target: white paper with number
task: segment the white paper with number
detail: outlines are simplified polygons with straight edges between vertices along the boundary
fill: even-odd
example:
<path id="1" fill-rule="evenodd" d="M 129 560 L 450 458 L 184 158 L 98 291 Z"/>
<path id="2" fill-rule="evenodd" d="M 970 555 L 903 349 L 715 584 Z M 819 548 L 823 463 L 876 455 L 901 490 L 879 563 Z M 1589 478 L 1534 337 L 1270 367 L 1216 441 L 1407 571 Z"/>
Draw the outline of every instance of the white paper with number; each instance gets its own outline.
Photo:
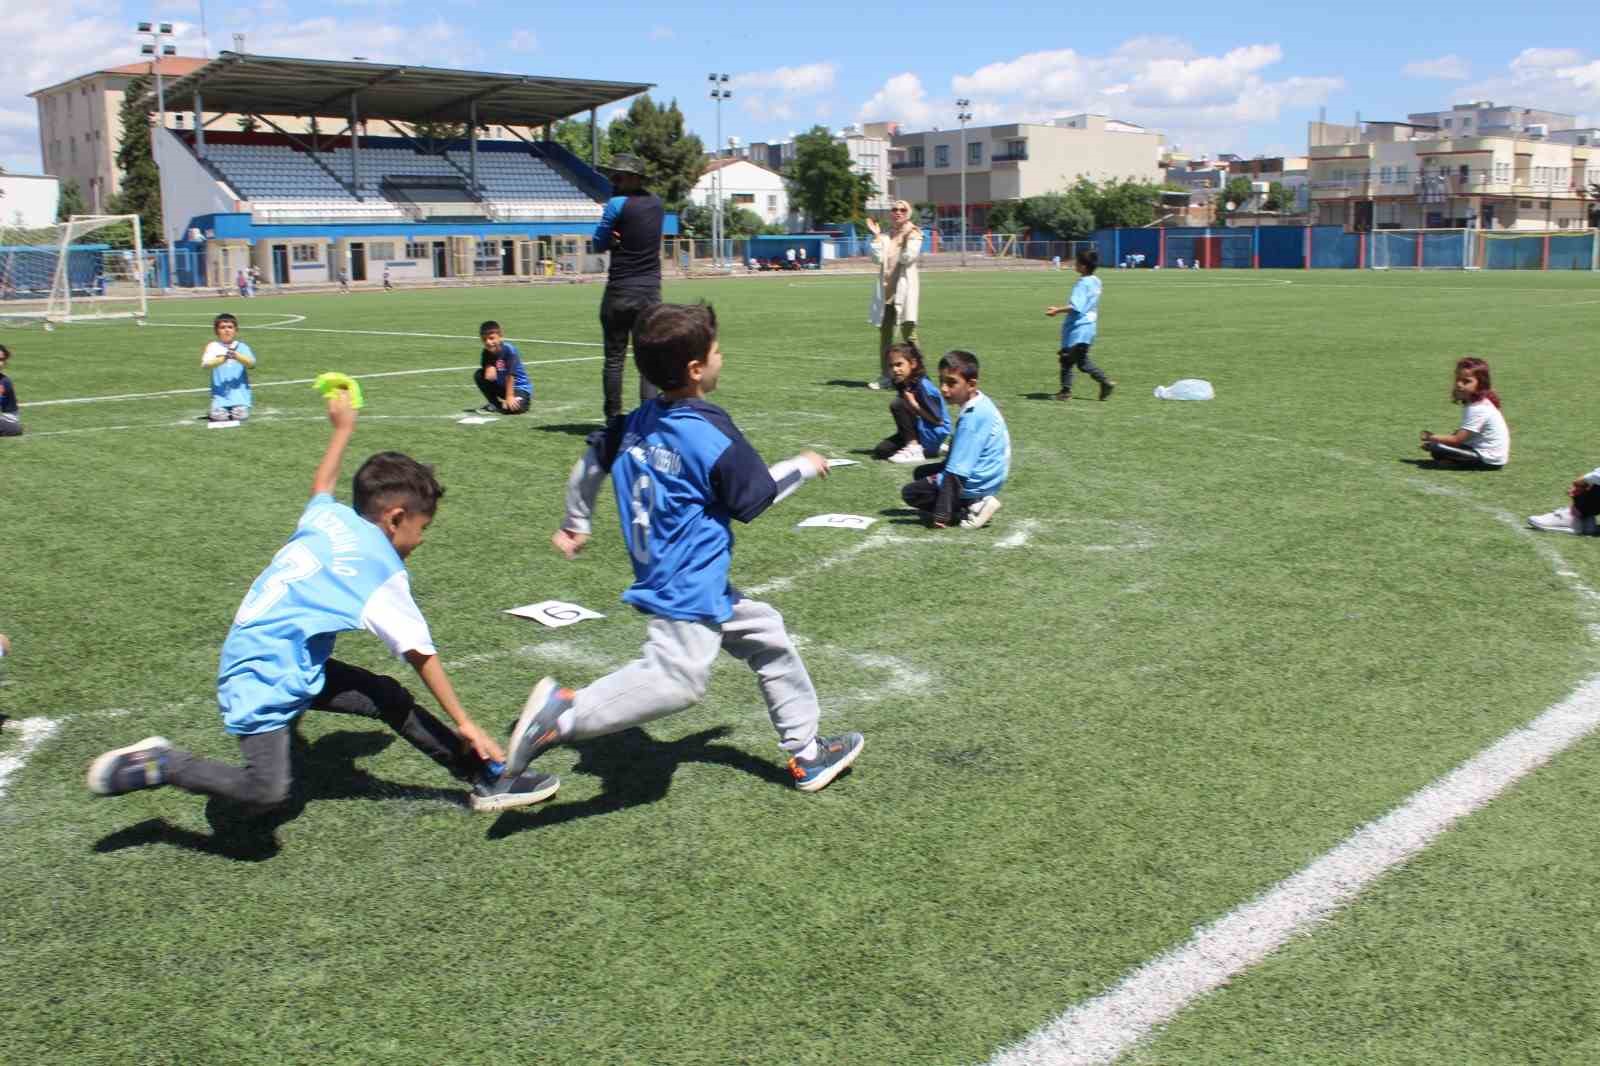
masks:
<path id="1" fill-rule="evenodd" d="M 457 420 L 457 424 L 466 425 L 479 425 L 486 424 L 498 421 L 498 418 L 492 417 L 478 416 L 474 415 L 461 418 Z"/>
<path id="2" fill-rule="evenodd" d="M 206 424 L 208 429 L 222 429 L 237 428 L 243 423 L 236 421 L 208 421 Z"/>
<path id="3" fill-rule="evenodd" d="M 828 459 L 827 462 L 830 468 L 854 465 L 860 465 L 858 460 L 843 458 L 838 458 L 836 459 Z"/>
<path id="4" fill-rule="evenodd" d="M 584 620 L 604 618 L 604 614 L 583 607 L 579 605 L 557 600 L 548 600 L 537 603 L 505 610 L 506 613 L 535 620 L 548 627 L 557 628 L 573 624 Z"/>
<path id="5" fill-rule="evenodd" d="M 815 527 L 843 528 L 863 530 L 869 527 L 878 520 L 873 517 L 845 514 L 821 514 L 806 519 L 796 524 L 798 528 Z"/>

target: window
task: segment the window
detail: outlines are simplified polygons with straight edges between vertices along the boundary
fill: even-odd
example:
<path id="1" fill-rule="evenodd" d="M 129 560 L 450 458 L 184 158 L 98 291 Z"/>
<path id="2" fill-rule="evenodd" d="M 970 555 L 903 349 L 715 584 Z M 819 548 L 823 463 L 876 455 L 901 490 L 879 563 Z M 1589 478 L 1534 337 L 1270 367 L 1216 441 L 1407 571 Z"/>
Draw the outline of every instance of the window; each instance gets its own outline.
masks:
<path id="1" fill-rule="evenodd" d="M 416 260 L 429 258 L 429 250 L 428 245 L 424 242 L 409 242 L 406 244 L 405 257 L 408 259 Z"/>
<path id="2" fill-rule="evenodd" d="M 1472 126 L 1472 117 L 1463 117 L 1462 122 L 1462 129 L 1464 130 Z"/>
<path id="3" fill-rule="evenodd" d="M 753 205 L 755 202 L 755 194 L 751 193 L 733 193 L 730 198 L 732 202 L 737 205 Z"/>
<path id="4" fill-rule="evenodd" d="M 368 242 L 367 247 L 367 254 L 369 261 L 385 261 L 395 259 L 395 241 L 382 241 L 380 242 Z"/>
<path id="5" fill-rule="evenodd" d="M 910 164 L 915 167 L 921 167 L 925 165 L 925 150 L 923 146 L 915 146 L 910 149 Z"/>
<path id="6" fill-rule="evenodd" d="M 1006 145 L 1005 157 L 1012 159 L 1026 159 L 1027 155 L 1026 147 L 1027 143 L 1025 139 L 1007 140 Z"/>
<path id="7" fill-rule="evenodd" d="M 973 141 L 967 145 L 967 160 L 968 164 L 978 164 L 982 162 L 984 147 L 982 142 Z"/>
<path id="8" fill-rule="evenodd" d="M 1381 183 L 1386 184 L 1391 184 L 1394 179 L 1393 167 L 1384 165 L 1381 169 L 1380 178 Z"/>
<path id="9" fill-rule="evenodd" d="M 949 167 L 950 145 L 935 145 L 934 164 L 935 167 Z"/>
<path id="10" fill-rule="evenodd" d="M 1395 169 L 1394 179 L 1396 184 L 1406 185 L 1410 183 L 1409 170 L 1408 165 L 1397 165 Z"/>
<path id="11" fill-rule="evenodd" d="M 1443 127 L 1448 130 L 1452 128 L 1453 120 L 1449 118 L 1443 119 Z"/>
<path id="12" fill-rule="evenodd" d="M 302 243 L 291 245 L 291 258 L 294 263 L 318 263 L 322 261 L 320 245 Z"/>
<path id="13" fill-rule="evenodd" d="M 769 194 L 767 197 L 767 207 L 769 211 L 776 211 L 778 207 L 778 196 L 775 194 Z"/>

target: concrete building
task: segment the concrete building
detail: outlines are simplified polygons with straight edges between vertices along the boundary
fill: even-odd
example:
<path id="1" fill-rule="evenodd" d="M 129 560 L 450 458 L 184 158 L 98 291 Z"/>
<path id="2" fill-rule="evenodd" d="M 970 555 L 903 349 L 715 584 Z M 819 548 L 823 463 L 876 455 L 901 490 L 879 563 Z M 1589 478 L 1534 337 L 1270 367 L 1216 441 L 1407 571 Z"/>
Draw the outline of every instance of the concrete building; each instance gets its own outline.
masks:
<path id="1" fill-rule="evenodd" d="M 1129 179 L 1159 183 L 1166 177 L 1160 167 L 1162 135 L 1147 129 L 1101 115 L 1083 114 L 1058 119 L 1051 123 L 1020 123 L 968 128 L 964 136 L 966 197 L 969 232 L 981 231 L 992 204 L 1060 191 L 1082 176 L 1097 181 Z M 891 196 L 912 203 L 934 203 L 938 227 L 946 236 L 959 233 L 963 139 L 960 129 L 903 133 L 893 137 Z"/>
<path id="2" fill-rule="evenodd" d="M 1543 136 L 1553 131 L 1571 129 L 1576 116 L 1540 109 L 1506 105 L 1498 106 L 1489 101 L 1475 101 L 1456 105 L 1444 111 L 1415 113 L 1407 115 L 1409 125 L 1437 128 L 1444 137 L 1489 136 L 1519 134 Z"/>
<path id="3" fill-rule="evenodd" d="M 1486 229 L 1539 231 L 1583 228 L 1588 222 L 1587 204 L 1580 192 L 1600 179 L 1600 151 L 1591 139 L 1566 141 L 1548 135 L 1547 122 L 1521 122 L 1521 118 L 1569 119 L 1556 113 L 1522 108 L 1499 108 L 1485 102 L 1399 121 L 1375 121 L 1356 127 L 1312 123 L 1310 127 L 1310 185 L 1313 223 L 1341 225 L 1348 229 L 1480 227 Z"/>
<path id="4" fill-rule="evenodd" d="M 763 166 L 746 159 L 723 158 L 711 161 L 689 193 L 689 201 L 709 209 L 715 206 L 717 182 L 720 176 L 722 197 L 724 201 L 753 212 L 766 224 L 786 223 L 789 213 L 788 193 L 782 176 Z"/>
<path id="5" fill-rule="evenodd" d="M 891 201 L 889 190 L 891 182 L 890 159 L 893 137 L 899 126 L 892 121 L 845 126 L 834 138 L 849 150 L 853 170 L 870 178 L 876 191 L 866 204 L 869 210 L 886 211 Z M 795 159 L 794 138 L 792 134 L 788 140 L 779 142 L 755 141 L 739 151 L 740 156 L 779 174 Z"/>
<path id="6" fill-rule="evenodd" d="M 28 94 L 36 104 L 43 171 L 66 182 L 75 182 L 89 213 L 102 213 L 120 188 L 121 175 L 114 161 L 121 139 L 120 111 L 125 90 L 135 78 L 152 74 L 152 64 L 147 61 L 94 71 Z M 209 61 L 200 57 L 172 57 L 160 59 L 160 76 L 173 81 L 204 66 Z M 176 129 L 182 120 L 182 111 L 168 111 L 168 125 Z"/>

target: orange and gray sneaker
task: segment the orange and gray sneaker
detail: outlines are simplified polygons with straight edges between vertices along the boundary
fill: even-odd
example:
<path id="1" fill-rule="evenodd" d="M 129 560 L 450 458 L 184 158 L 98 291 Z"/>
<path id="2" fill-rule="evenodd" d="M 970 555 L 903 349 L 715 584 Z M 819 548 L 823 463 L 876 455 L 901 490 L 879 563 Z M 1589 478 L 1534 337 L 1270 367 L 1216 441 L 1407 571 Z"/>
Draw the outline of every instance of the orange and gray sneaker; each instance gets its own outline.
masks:
<path id="1" fill-rule="evenodd" d="M 795 787 L 801 791 L 814 792 L 823 789 L 852 764 L 864 746 L 864 736 L 857 731 L 834 737 L 817 736 L 818 754 L 810 760 L 791 755 L 787 766 L 794 779 Z"/>
<path id="2" fill-rule="evenodd" d="M 546 677 L 540 680 L 531 693 L 520 716 L 512 729 L 507 748 L 506 775 L 514 779 L 523 772 L 531 761 L 548 748 L 560 742 L 561 738 L 558 722 L 562 714 L 572 707 L 575 695 L 572 689 L 560 687 L 553 678 Z"/>

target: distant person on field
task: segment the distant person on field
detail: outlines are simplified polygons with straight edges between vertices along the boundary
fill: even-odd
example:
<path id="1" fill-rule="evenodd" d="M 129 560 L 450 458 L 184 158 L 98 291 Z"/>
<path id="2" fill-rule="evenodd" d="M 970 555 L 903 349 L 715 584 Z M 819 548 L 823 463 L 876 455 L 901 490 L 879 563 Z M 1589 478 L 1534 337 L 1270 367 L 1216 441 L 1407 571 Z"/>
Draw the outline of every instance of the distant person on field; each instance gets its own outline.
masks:
<path id="1" fill-rule="evenodd" d="M 1596 521 L 1600 512 L 1600 467 L 1574 480 L 1568 490 L 1569 504 L 1546 514 L 1530 516 L 1527 524 L 1538 530 L 1588 536 L 1600 535 L 1600 524 Z"/>
<path id="2" fill-rule="evenodd" d="M 238 739 L 243 765 L 210 760 L 180 749 L 159 735 L 99 756 L 87 771 L 87 788 L 99 795 L 114 795 L 166 785 L 267 810 L 285 803 L 292 785 L 291 742 L 295 721 L 310 708 L 379 720 L 458 779 L 470 783 L 471 808 L 488 812 L 535 803 L 555 793 L 560 781 L 547 775 L 520 776 L 503 773 L 504 750 L 462 709 L 439 658 L 426 623 L 411 596 L 405 560 L 421 542 L 443 493 L 430 468 L 401 453 L 380 452 L 363 463 L 353 479 L 353 508 L 337 502 L 332 494 L 358 417 L 345 390 L 329 396 L 328 411 L 333 433 L 314 475 L 310 499 L 291 538 L 256 579 L 238 609 L 222 647 L 216 694 L 225 729 Z M 363 629 L 376 635 L 396 655 L 406 660 L 454 723 L 454 730 L 423 708 L 399 681 L 331 658 L 338 633 Z"/>
<path id="3" fill-rule="evenodd" d="M 1060 390 L 1054 395 L 1057 401 L 1071 400 L 1075 369 L 1081 369 L 1099 384 L 1098 400 L 1109 399 L 1116 385 L 1088 356 L 1097 333 L 1102 281 L 1096 275 L 1099 255 L 1094 249 L 1085 249 L 1076 256 L 1075 268 L 1080 277 L 1071 292 L 1067 306 L 1047 306 L 1045 313 L 1051 317 L 1065 313 L 1058 353 L 1060 369 Z"/>
<path id="4" fill-rule="evenodd" d="M 262 278 L 262 273 L 258 266 L 251 266 L 248 271 L 248 290 L 247 295 L 253 298 L 256 294 Z"/>
<path id="5" fill-rule="evenodd" d="M 254 368 L 257 361 L 249 345 L 238 338 L 238 322 L 233 314 L 223 313 L 215 317 L 213 326 L 216 339 L 208 344 L 202 354 L 201 367 L 211 370 L 211 398 L 208 419 L 214 422 L 245 421 L 249 416 L 253 400 L 247 370 Z"/>
<path id="6" fill-rule="evenodd" d="M 393 286 L 391 278 L 391 270 L 386 266 L 383 272 L 382 279 L 383 288 L 385 292 L 393 291 Z"/>
<path id="7" fill-rule="evenodd" d="M 947 402 L 961 407 L 946 461 L 916 468 L 913 481 L 902 488 L 902 499 L 923 513 L 935 528 L 945 528 L 958 521 L 962 528 L 975 529 L 987 525 L 1001 506 L 998 494 L 1008 479 L 1012 450 L 1007 426 L 994 402 L 979 389 L 979 360 L 974 353 L 953 349 L 939 361 L 940 391 Z"/>
<path id="8" fill-rule="evenodd" d="M 868 322 L 880 329 L 879 346 L 880 374 L 868 387 L 878 389 L 893 387 L 888 371 L 888 349 L 894 341 L 897 324 L 903 341 L 918 344 L 917 326 L 920 291 L 920 271 L 918 263 L 923 245 L 923 232 L 911 221 L 911 206 L 906 200 L 896 200 L 891 208 L 891 223 L 885 232 L 874 218 L 868 217 L 865 223 L 873 238 L 869 247 L 872 258 L 879 266 Z"/>
<path id="9" fill-rule="evenodd" d="M 897 393 L 889 408 L 896 425 L 896 433 L 882 440 L 873 449 L 873 457 L 896 463 L 919 463 L 938 456 L 951 431 L 951 420 L 939 388 L 927 375 L 922 354 L 915 344 L 897 341 L 889 349 L 889 372 Z"/>
<path id="10" fill-rule="evenodd" d="M 622 533 L 636 578 L 622 599 L 650 618 L 641 658 L 575 692 L 546 678 L 535 687 L 509 741 L 507 772 L 518 772 L 549 746 L 618 732 L 686 709 L 703 699 L 711 670 L 723 651 L 746 663 L 754 671 L 796 789 L 819 791 L 854 761 L 865 743 L 860 733 L 819 736 L 820 709 L 813 683 L 777 609 L 741 594 L 730 584 L 734 520 L 748 523 L 811 479 L 828 475 L 827 459 L 808 450 L 769 468 L 722 409 L 705 398 L 717 388 L 723 363 L 714 311 L 708 306 L 662 304 L 641 315 L 635 354 L 640 370 L 658 387 L 660 394 L 588 438 L 591 444 L 569 478 L 565 516 L 551 543 L 569 559 L 575 558 L 590 539 L 594 503 L 602 481 L 609 472 L 619 506 Z"/>
<path id="11" fill-rule="evenodd" d="M 250 290 L 249 277 L 244 269 L 239 269 L 237 276 L 237 287 L 240 298 L 247 298 L 251 295 Z"/>
<path id="12" fill-rule="evenodd" d="M 10 349 L 0 344 L 0 437 L 14 437 L 22 435 L 23 431 L 14 385 L 5 372 L 11 359 Z"/>
<path id="13" fill-rule="evenodd" d="M 1425 430 L 1421 433 L 1421 447 L 1440 462 L 1482 469 L 1500 469 L 1508 463 L 1510 451 L 1510 431 L 1501 410 L 1500 400 L 1492 386 L 1489 366 L 1486 361 L 1472 356 L 1457 361 L 1451 395 L 1453 401 L 1464 406 L 1460 426 L 1453 434 L 1437 435 Z"/>
<path id="14" fill-rule="evenodd" d="M 341 267 L 337 274 L 337 278 L 341 294 L 350 292 L 349 271 Z"/>
<path id="15" fill-rule="evenodd" d="M 516 345 L 504 339 L 502 328 L 498 322 L 491 320 L 482 323 L 480 327 L 482 346 L 480 367 L 474 374 L 474 381 L 486 401 L 481 410 L 486 413 L 517 414 L 525 413 L 531 406 L 533 387 Z"/>
<path id="16" fill-rule="evenodd" d="M 637 352 L 636 321 L 645 310 L 661 302 L 661 248 L 664 207 L 660 198 L 646 189 L 644 164 L 636 155 L 619 152 L 605 170 L 614 188 L 594 235 L 595 250 L 610 252 L 607 283 L 599 310 L 604 340 L 603 383 L 603 413 L 607 419 L 622 413 L 622 385 L 630 336 Z M 655 387 L 641 376 L 639 387 L 641 403 L 656 395 Z"/>

